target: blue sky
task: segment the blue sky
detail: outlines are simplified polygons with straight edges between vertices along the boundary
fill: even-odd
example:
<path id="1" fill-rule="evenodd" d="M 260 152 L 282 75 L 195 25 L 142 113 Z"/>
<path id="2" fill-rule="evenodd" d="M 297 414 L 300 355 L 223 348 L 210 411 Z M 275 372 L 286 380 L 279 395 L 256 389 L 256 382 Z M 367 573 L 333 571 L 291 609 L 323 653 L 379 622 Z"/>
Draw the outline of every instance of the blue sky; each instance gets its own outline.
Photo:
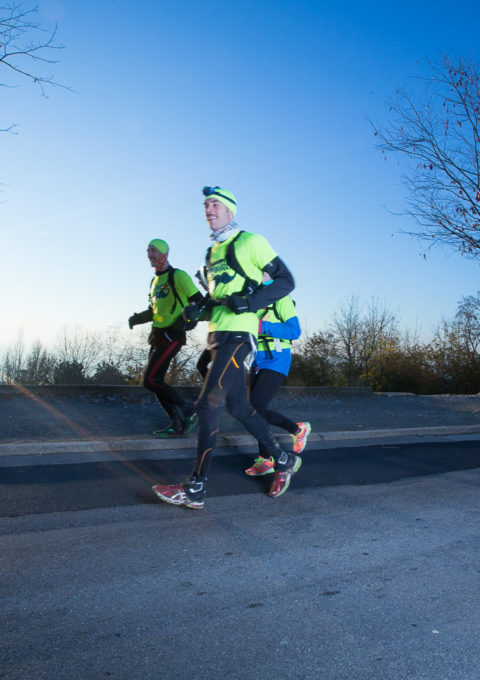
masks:
<path id="1" fill-rule="evenodd" d="M 391 213 L 402 208 L 401 167 L 392 159 L 385 161 L 375 148 L 368 117 L 381 124 L 388 119 L 386 100 L 409 76 L 422 73 L 421 61 L 454 52 L 478 59 L 479 7 L 470 2 L 421 2 L 388 3 L 279 1 L 225 2 L 90 0 L 39 0 L 39 19 L 48 26 L 58 22 L 58 41 L 66 46 L 57 56 L 61 61 L 45 71 L 76 91 L 53 89 L 46 100 L 33 85 L 0 71 L 0 81 L 17 87 L 0 89 L 0 129 L 15 122 L 17 135 L 0 133 L 0 234 L 2 246 L 0 325 L 2 346 L 14 340 L 21 328 L 27 343 L 37 338 L 49 345 L 64 325 L 96 329 L 125 322 L 129 315 L 144 308 L 151 269 L 145 255 L 149 239 L 160 236 L 170 243 L 172 264 L 194 274 L 209 243 L 209 231 L 203 216 L 201 187 L 216 183 L 235 192 L 239 205 L 238 220 L 242 228 L 263 234 L 293 271 L 297 285 L 294 295 L 301 323 L 309 333 L 326 326 L 339 306 L 354 294 L 367 304 L 373 296 L 399 317 L 402 328 L 417 329 L 427 338 L 441 318 L 451 318 L 461 297 L 478 292 L 478 264 L 440 249 L 426 251 L 424 245 L 397 232 L 411 228 L 408 221 Z"/>

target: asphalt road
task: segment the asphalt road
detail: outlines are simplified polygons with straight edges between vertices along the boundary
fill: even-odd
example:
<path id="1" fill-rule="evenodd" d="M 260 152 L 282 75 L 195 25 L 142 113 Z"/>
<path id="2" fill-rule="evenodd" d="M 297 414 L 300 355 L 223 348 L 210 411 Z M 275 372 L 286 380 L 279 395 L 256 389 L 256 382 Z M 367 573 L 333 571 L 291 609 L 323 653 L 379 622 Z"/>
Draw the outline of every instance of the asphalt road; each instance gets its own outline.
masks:
<path id="1" fill-rule="evenodd" d="M 179 481 L 191 469 L 191 459 L 137 460 L 5 467 L 0 469 L 1 597 L 0 680 L 73 680 L 242 679 L 288 680 L 478 680 L 480 611 L 480 534 L 479 521 L 480 443 L 464 443 L 371 446 L 359 449 L 309 450 L 286 495 L 274 501 L 265 494 L 269 479 L 251 480 L 241 473 L 250 459 L 236 454 L 214 458 L 206 508 L 200 512 L 158 503 L 149 490 L 153 481 Z"/>

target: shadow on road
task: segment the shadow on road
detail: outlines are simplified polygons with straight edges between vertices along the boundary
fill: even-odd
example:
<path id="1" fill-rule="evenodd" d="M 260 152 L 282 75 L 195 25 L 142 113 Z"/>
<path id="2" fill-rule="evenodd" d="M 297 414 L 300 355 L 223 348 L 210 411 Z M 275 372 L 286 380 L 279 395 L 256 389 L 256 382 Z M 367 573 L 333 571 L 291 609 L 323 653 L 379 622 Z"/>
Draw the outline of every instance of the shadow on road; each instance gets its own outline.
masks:
<path id="1" fill-rule="evenodd" d="M 147 460 L 31 466 L 3 468 L 1 472 L 0 516 L 14 516 L 157 503 L 150 488 L 153 483 L 176 483 L 186 478 L 191 471 L 193 460 L 184 458 L 173 460 Z M 316 451 L 312 449 L 303 453 L 303 465 L 292 483 L 295 489 L 352 485 L 384 484 L 411 477 L 440 474 L 453 471 L 480 467 L 480 442 L 434 443 L 436 444 L 390 445 Z M 247 477 L 242 471 L 251 464 L 252 456 L 236 455 L 214 457 L 209 480 L 209 497 L 259 493 L 266 493 L 271 483 L 272 475 L 257 479 Z"/>

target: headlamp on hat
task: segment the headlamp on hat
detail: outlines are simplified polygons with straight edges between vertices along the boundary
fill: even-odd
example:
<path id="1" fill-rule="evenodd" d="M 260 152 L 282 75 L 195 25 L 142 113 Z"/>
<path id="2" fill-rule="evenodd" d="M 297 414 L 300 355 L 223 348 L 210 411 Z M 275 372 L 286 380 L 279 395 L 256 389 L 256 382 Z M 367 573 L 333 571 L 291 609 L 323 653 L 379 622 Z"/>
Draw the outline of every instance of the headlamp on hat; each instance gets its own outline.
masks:
<path id="1" fill-rule="evenodd" d="M 218 200 L 230 210 L 233 214 L 235 216 L 237 209 L 237 205 L 235 197 L 231 192 L 222 188 L 218 186 L 213 187 L 209 186 L 204 186 L 202 190 L 203 195 L 207 197 L 207 198 L 214 197 Z"/>

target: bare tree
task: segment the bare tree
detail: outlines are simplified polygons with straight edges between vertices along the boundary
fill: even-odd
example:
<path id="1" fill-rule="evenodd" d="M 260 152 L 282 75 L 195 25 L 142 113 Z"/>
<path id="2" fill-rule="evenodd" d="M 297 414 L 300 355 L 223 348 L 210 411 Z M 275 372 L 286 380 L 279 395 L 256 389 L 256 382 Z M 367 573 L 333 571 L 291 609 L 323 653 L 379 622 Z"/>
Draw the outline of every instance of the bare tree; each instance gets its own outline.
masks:
<path id="1" fill-rule="evenodd" d="M 21 380 L 22 384 L 40 385 L 49 384 L 53 382 L 54 371 L 56 363 L 56 359 L 45 349 L 39 340 L 35 340 L 25 360 L 25 367 L 21 373 Z"/>
<path id="2" fill-rule="evenodd" d="M 480 346 L 480 292 L 475 296 L 467 296 L 462 298 L 458 305 L 454 323 L 456 329 L 463 342 L 467 355 L 471 358 L 478 358 Z"/>
<path id="3" fill-rule="evenodd" d="M 397 342 L 398 336 L 395 316 L 377 301 L 372 298 L 365 314 L 357 296 L 353 295 L 347 303 L 341 305 L 339 311 L 334 314 L 332 329 L 338 344 L 348 384 L 353 385 L 359 382 L 362 377 L 366 385 L 370 384 L 370 373 L 372 362 L 376 364 L 376 373 L 381 369 L 383 351 L 392 343 Z"/>
<path id="4" fill-rule="evenodd" d="M 121 371 L 125 370 L 132 353 L 135 349 L 136 344 L 135 339 L 121 328 L 120 324 L 116 324 L 108 327 L 98 335 L 100 350 L 99 363 L 110 366 Z"/>
<path id="5" fill-rule="evenodd" d="M 335 384 L 339 377 L 337 373 L 338 355 L 338 341 L 332 332 L 319 330 L 311 335 L 306 335 L 294 348 L 292 352 L 292 367 L 287 381 L 288 385 L 322 386 Z"/>
<path id="6" fill-rule="evenodd" d="M 373 358 L 377 365 L 377 370 L 381 371 L 383 355 L 386 348 L 392 344 L 396 344 L 398 338 L 398 334 L 396 328 L 396 320 L 394 315 L 372 298 L 370 302 L 366 316 L 362 319 L 358 336 L 358 355 L 363 365 L 364 380 L 366 385 L 370 385 L 370 368 Z"/>
<path id="7" fill-rule="evenodd" d="M 86 376 L 95 369 L 95 367 L 99 360 L 102 346 L 99 334 L 87 331 L 79 327 L 75 328 L 63 329 L 62 334 L 55 347 L 55 354 L 59 364 L 81 366 Z"/>
<path id="8" fill-rule="evenodd" d="M 417 232 L 410 233 L 435 244 L 443 244 L 470 258 L 480 258 L 480 102 L 479 65 L 467 59 L 452 60 L 446 56 L 438 63 L 428 62 L 428 77 L 416 78 L 411 82 L 421 87 L 397 90 L 389 105 L 393 121 L 384 127 L 372 124 L 373 131 L 379 140 L 378 148 L 385 154 L 394 152 L 408 161 L 408 170 L 404 178 L 407 206 L 406 213 L 417 223 Z"/>
<path id="9" fill-rule="evenodd" d="M 359 356 L 359 342 L 362 323 L 361 320 L 361 312 L 358 297 L 353 294 L 347 303 L 341 305 L 339 311 L 334 314 L 332 325 L 334 335 L 338 340 L 339 350 L 344 359 L 346 370 L 348 384 L 352 384 L 358 372 Z"/>
<path id="10" fill-rule="evenodd" d="M 130 339 L 125 343 L 125 366 L 123 370 L 129 377 L 130 384 L 141 384 L 144 367 L 146 366 L 148 353 L 148 337 L 150 330 L 150 326 L 138 329 L 136 333 L 131 335 Z"/>
<path id="11" fill-rule="evenodd" d="M 23 338 L 23 332 L 19 331 L 18 335 L 14 343 L 7 348 L 4 355 L 1 368 L 1 378 L 4 383 L 12 383 L 19 382 L 24 365 L 25 344 Z"/>
<path id="12" fill-rule="evenodd" d="M 0 65 L 4 74 L 9 73 L 14 77 L 11 85 L 0 81 L 0 87 L 12 87 L 17 77 L 28 79 L 40 88 L 42 95 L 46 96 L 46 87 L 67 87 L 55 81 L 52 76 L 41 72 L 44 67 L 54 65 L 58 60 L 49 58 L 53 51 L 63 49 L 62 45 L 56 44 L 56 25 L 51 31 L 45 28 L 34 18 L 38 11 L 38 6 L 24 8 L 21 3 L 9 2 L 0 6 Z M 10 126 L 1 131 L 11 131 L 14 126 Z"/>

